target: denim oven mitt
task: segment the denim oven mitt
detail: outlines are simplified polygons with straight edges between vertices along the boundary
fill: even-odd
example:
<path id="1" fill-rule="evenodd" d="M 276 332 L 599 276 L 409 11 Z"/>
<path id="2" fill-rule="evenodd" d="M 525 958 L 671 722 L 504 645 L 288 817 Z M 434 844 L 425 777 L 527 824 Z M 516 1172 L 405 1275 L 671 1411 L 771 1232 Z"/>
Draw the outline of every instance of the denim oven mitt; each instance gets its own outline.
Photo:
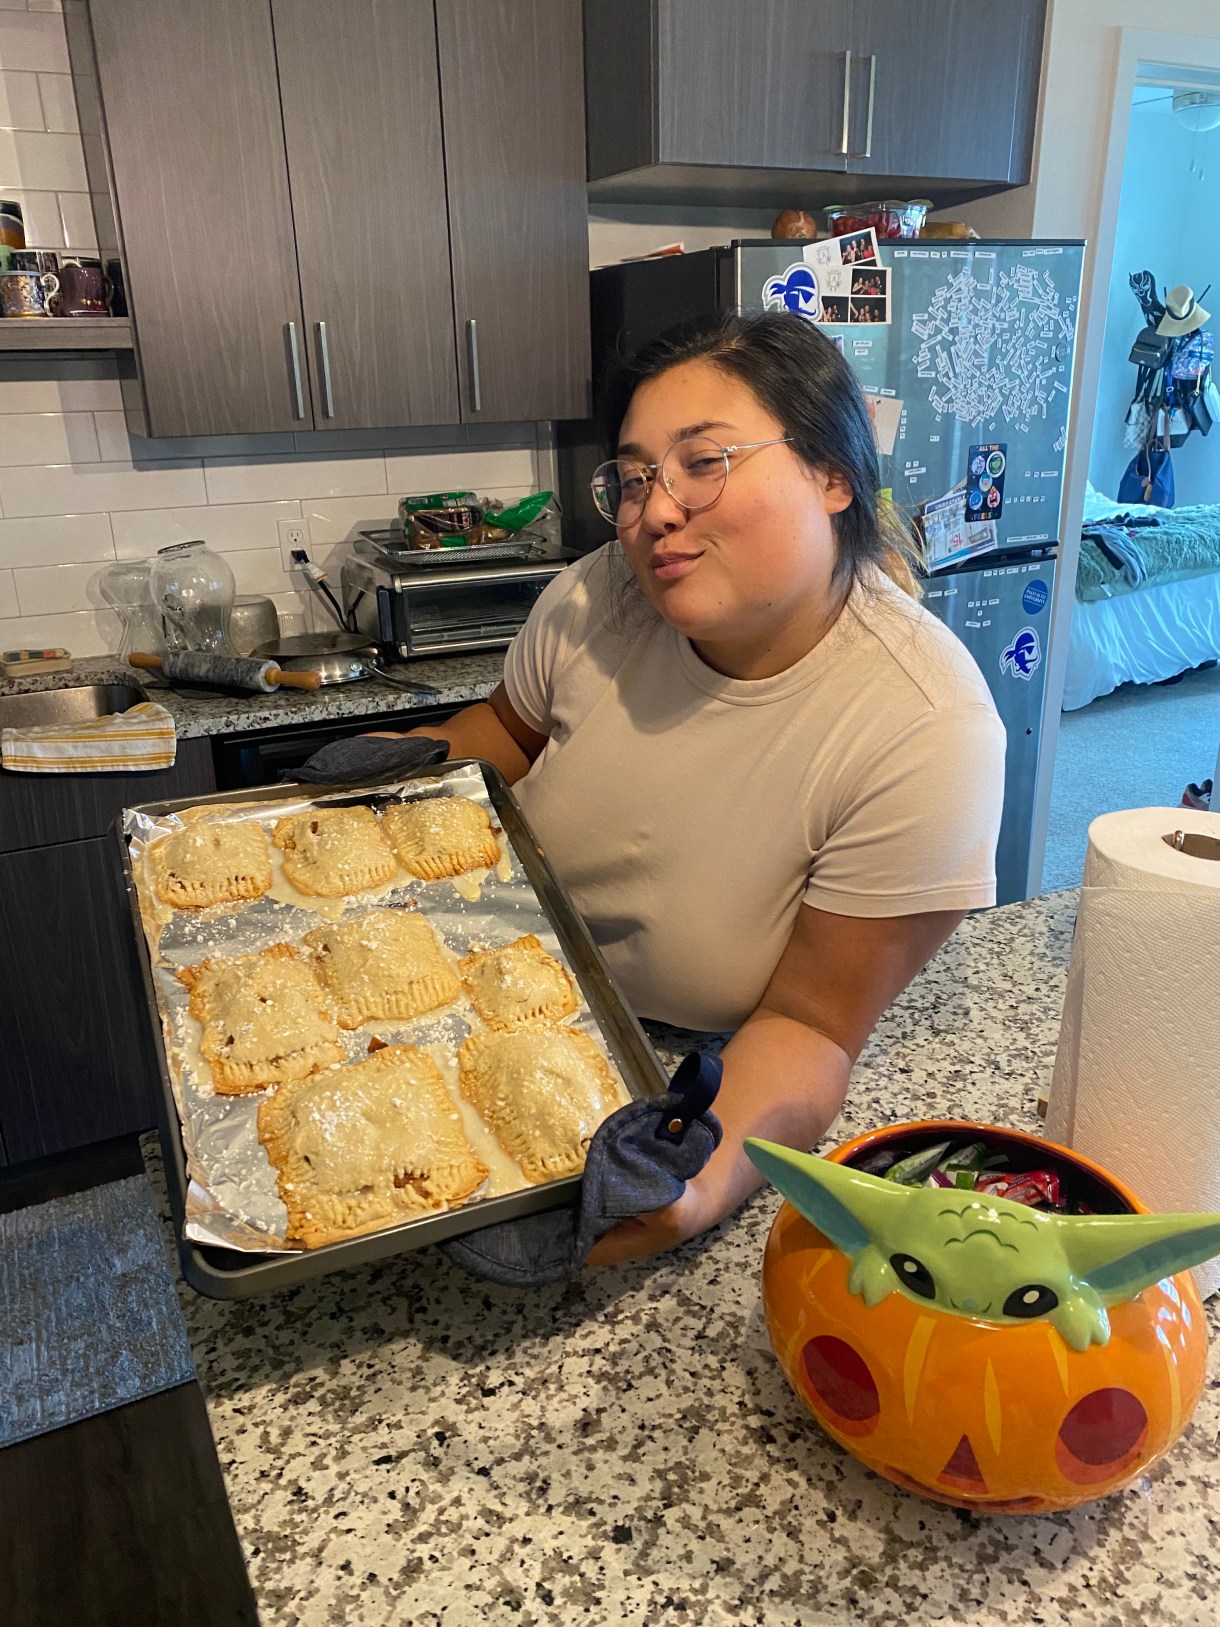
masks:
<path id="1" fill-rule="evenodd" d="M 446 761 L 450 745 L 444 740 L 420 736 L 394 739 L 353 736 L 326 744 L 301 766 L 284 772 L 280 779 L 293 783 L 299 782 L 329 786 L 361 785 L 389 782 L 408 777 L 419 770 Z"/>
<path id="2" fill-rule="evenodd" d="M 620 1221 L 666 1206 L 680 1198 L 687 1182 L 702 1170 L 723 1136 L 720 1123 L 710 1110 L 722 1078 L 721 1059 L 692 1052 L 679 1064 L 666 1094 L 631 1103 L 615 1112 L 599 1128 L 589 1146 L 578 1205 L 492 1225 L 437 1245 L 447 1257 L 477 1277 L 511 1286 L 540 1286 L 565 1280 L 579 1268 L 596 1242 Z"/>

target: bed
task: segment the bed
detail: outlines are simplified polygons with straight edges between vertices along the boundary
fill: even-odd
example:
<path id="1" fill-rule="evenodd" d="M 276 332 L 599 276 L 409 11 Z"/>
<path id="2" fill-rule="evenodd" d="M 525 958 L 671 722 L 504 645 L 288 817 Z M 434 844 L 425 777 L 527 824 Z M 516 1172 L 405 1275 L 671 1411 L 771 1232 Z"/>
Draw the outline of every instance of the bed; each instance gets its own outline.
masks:
<path id="1" fill-rule="evenodd" d="M 1136 571 L 1126 570 L 1095 541 L 1083 540 L 1077 576 L 1063 708 L 1074 711 L 1125 682 L 1148 683 L 1162 681 L 1220 656 L 1220 504 L 1167 509 L 1123 505 L 1087 486 L 1083 529 L 1128 511 L 1160 522 L 1131 533 L 1132 547 L 1140 562 Z M 1145 575 L 1138 586 L 1132 585 L 1131 575 Z"/>

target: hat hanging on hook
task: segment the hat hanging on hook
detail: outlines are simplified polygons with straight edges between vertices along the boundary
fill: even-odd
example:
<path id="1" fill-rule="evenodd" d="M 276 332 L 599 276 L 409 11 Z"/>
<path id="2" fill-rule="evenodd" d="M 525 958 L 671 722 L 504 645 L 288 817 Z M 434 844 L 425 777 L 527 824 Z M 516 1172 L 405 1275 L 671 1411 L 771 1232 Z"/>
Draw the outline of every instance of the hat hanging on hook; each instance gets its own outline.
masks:
<path id="1" fill-rule="evenodd" d="M 1169 337 L 1181 336 L 1195 331 L 1209 321 L 1211 315 L 1196 299 L 1192 288 L 1187 285 L 1178 285 L 1167 291 L 1165 298 L 1165 314 L 1157 325 L 1157 334 Z"/>

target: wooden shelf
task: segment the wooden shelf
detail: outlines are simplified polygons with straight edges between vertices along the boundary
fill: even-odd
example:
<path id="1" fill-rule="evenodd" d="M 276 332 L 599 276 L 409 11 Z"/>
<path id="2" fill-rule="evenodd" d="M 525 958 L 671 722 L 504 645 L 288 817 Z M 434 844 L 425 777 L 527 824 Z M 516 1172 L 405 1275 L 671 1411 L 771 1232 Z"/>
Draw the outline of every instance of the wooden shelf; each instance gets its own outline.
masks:
<path id="1" fill-rule="evenodd" d="M 129 318 L 99 317 L 40 317 L 7 318 L 0 320 L 0 353 L 92 350 L 127 351 L 133 348 L 132 328 Z"/>

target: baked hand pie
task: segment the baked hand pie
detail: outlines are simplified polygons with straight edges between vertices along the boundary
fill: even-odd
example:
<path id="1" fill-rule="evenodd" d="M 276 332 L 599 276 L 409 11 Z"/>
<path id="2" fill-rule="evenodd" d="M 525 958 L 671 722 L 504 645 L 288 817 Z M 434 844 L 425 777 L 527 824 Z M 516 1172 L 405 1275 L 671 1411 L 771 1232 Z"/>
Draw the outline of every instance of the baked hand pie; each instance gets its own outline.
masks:
<path id="1" fill-rule="evenodd" d="M 300 1079 L 344 1060 L 333 1005 L 301 954 L 290 944 L 276 944 L 261 952 L 227 960 L 209 959 L 176 975 L 190 991 L 189 1014 L 204 1026 L 200 1049 L 211 1070 L 213 1086 L 218 1095 L 254 1095 L 272 1084 Z"/>
<path id="2" fill-rule="evenodd" d="M 214 817 L 221 809 L 201 805 L 181 812 L 182 827 L 155 841 L 149 849 L 156 895 L 162 902 L 180 910 L 256 900 L 269 892 L 273 879 L 265 832 L 257 820 L 224 820 Z"/>
<path id="3" fill-rule="evenodd" d="M 458 999 L 461 989 L 457 976 L 443 957 L 435 931 L 420 914 L 405 910 L 380 909 L 309 932 L 302 941 L 315 952 L 318 975 L 335 1002 L 340 1026 L 348 1030 L 374 1019 L 407 1021 Z"/>
<path id="4" fill-rule="evenodd" d="M 477 951 L 460 960 L 458 968 L 463 984 L 478 1015 L 495 1031 L 509 1031 L 529 1024 L 554 1023 L 579 1009 L 579 1001 L 573 981 L 566 969 L 544 949 L 538 938 L 530 933 L 497 950 Z"/>
<path id="5" fill-rule="evenodd" d="M 382 885 L 393 879 L 399 866 L 381 831 L 376 815 L 367 805 L 329 809 L 310 810 L 278 820 L 273 832 L 273 842 L 283 852 L 284 876 L 297 891 L 311 896 L 340 897 Z"/>
<path id="6" fill-rule="evenodd" d="M 426 1053 L 410 1045 L 386 1046 L 359 1063 L 283 1086 L 259 1105 L 258 1136 L 277 1172 L 280 1195 L 288 1209 L 287 1238 L 310 1248 L 363 1233 L 465 1201 L 486 1179 L 489 1172 L 466 1140 L 459 1111 L 436 1064 Z"/>
<path id="7" fill-rule="evenodd" d="M 502 857 L 486 811 L 476 802 L 461 796 L 427 798 L 389 807 L 383 815 L 384 832 L 405 869 L 422 880 L 437 880 L 456 876 L 475 869 L 494 867 Z"/>
<path id="8" fill-rule="evenodd" d="M 473 1035 L 458 1048 L 461 1090 L 532 1184 L 537 1184 L 581 1171 L 592 1135 L 621 1101 L 614 1075 L 597 1045 L 583 1032 L 560 1026 Z"/>

